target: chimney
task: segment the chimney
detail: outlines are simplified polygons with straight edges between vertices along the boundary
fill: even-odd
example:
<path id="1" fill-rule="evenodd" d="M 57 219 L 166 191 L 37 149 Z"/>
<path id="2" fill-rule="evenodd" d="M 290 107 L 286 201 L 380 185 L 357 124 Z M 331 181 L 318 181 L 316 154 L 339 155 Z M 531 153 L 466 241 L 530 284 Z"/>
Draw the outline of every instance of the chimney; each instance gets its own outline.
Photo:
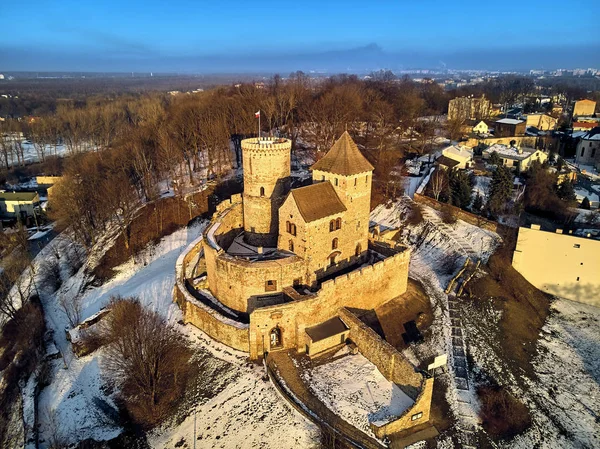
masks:
<path id="1" fill-rule="evenodd" d="M 561 229 L 556 229 L 556 233 L 558 234 L 562 234 L 563 232 L 563 230 Z"/>
<path id="2" fill-rule="evenodd" d="M 540 230 L 541 228 L 542 227 L 538 224 L 531 224 L 531 229 L 534 230 Z"/>

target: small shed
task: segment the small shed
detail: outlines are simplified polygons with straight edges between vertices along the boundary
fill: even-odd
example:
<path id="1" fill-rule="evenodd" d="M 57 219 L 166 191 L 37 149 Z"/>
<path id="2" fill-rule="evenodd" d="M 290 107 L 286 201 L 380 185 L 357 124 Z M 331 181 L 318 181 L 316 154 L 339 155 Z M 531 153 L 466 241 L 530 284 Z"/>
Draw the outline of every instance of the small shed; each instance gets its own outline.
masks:
<path id="1" fill-rule="evenodd" d="M 306 354 L 312 358 L 320 354 L 329 349 L 345 343 L 348 336 L 349 330 L 348 326 L 337 316 L 316 325 L 305 329 L 306 337 Z"/>

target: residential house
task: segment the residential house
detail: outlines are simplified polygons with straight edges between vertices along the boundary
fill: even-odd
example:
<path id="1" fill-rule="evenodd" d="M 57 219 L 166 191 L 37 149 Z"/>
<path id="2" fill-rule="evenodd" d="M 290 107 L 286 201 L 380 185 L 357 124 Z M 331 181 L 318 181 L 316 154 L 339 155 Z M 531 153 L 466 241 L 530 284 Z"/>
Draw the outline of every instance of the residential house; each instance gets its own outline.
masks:
<path id="1" fill-rule="evenodd" d="M 494 144 L 483 151 L 483 158 L 486 160 L 490 158 L 492 153 L 497 153 L 501 160 L 502 165 L 505 166 L 516 169 L 520 172 L 526 171 L 533 162 L 536 161 L 543 163 L 547 160 L 548 156 L 547 154 L 540 150 L 529 148 L 520 148 L 498 144 Z"/>
<path id="2" fill-rule="evenodd" d="M 600 170 L 600 125 L 588 131 L 581 136 L 576 149 L 576 163 L 584 165 L 590 165 L 595 166 L 596 170 Z"/>
<path id="3" fill-rule="evenodd" d="M 443 155 L 441 155 L 436 159 L 435 163 L 441 168 L 445 170 L 451 170 L 455 168 L 459 165 L 459 162 Z"/>
<path id="4" fill-rule="evenodd" d="M 35 215 L 35 209 L 39 206 L 40 200 L 37 192 L 12 192 L 0 191 L 0 216 L 7 218 L 19 218 L 24 220 Z"/>
<path id="5" fill-rule="evenodd" d="M 576 101 L 574 105 L 573 112 L 573 116 L 590 116 L 594 115 L 596 106 L 596 102 L 592 100 L 582 99 L 583 100 Z"/>
<path id="6" fill-rule="evenodd" d="M 479 121 L 474 127 L 473 125 L 472 132 L 473 132 L 477 134 L 489 134 L 489 128 L 487 124 L 483 121 Z"/>
<path id="7" fill-rule="evenodd" d="M 526 117 L 526 127 L 534 127 L 542 131 L 554 130 L 557 125 L 557 119 L 549 115 L 545 114 L 528 114 Z"/>
<path id="8" fill-rule="evenodd" d="M 526 121 L 517 119 L 508 118 L 504 118 L 496 121 L 494 125 L 495 133 L 495 137 L 501 137 L 524 136 L 525 134 L 527 125 Z"/>
<path id="9" fill-rule="evenodd" d="M 456 168 L 461 169 L 469 168 L 473 163 L 473 153 L 472 149 L 464 146 L 458 145 L 453 145 L 447 147 L 442 150 L 442 155 L 459 163 L 455 165 Z"/>

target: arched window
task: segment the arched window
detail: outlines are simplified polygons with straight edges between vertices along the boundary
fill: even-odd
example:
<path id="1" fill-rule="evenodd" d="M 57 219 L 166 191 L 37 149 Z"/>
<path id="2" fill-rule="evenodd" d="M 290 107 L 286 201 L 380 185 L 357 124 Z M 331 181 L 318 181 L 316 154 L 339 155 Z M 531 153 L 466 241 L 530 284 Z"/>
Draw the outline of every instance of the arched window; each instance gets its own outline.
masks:
<path id="1" fill-rule="evenodd" d="M 286 232 L 291 233 L 291 223 L 288 221 L 286 221 Z"/>
<path id="2" fill-rule="evenodd" d="M 293 252 L 294 250 L 294 242 L 291 240 L 290 239 L 288 244 L 289 248 L 289 251 Z"/>
<path id="3" fill-rule="evenodd" d="M 337 255 L 338 255 L 337 253 L 329 256 L 329 266 L 332 266 L 336 264 L 337 262 Z"/>
<path id="4" fill-rule="evenodd" d="M 334 250 L 338 248 L 338 238 L 334 238 L 332 241 L 332 250 Z"/>
<path id="5" fill-rule="evenodd" d="M 331 220 L 329 226 L 329 231 L 332 232 L 335 230 L 335 220 Z"/>
<path id="6" fill-rule="evenodd" d="M 362 248 L 360 243 L 359 242 L 356 246 L 355 252 L 355 256 L 359 257 L 362 251 Z"/>
<path id="7" fill-rule="evenodd" d="M 260 187 L 260 196 L 263 197 L 265 196 L 265 191 L 264 187 Z"/>
<path id="8" fill-rule="evenodd" d="M 342 224 L 342 220 L 341 218 L 337 218 L 335 224 L 335 228 L 336 230 L 341 229 Z"/>
<path id="9" fill-rule="evenodd" d="M 296 236 L 296 225 L 292 223 L 291 222 L 290 229 L 290 233 L 294 236 Z"/>

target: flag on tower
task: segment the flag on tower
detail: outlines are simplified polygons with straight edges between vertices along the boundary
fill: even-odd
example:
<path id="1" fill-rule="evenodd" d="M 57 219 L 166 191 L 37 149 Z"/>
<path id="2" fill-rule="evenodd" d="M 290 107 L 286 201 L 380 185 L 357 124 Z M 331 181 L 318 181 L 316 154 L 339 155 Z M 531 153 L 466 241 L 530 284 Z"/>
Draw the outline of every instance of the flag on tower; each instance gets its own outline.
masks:
<path id="1" fill-rule="evenodd" d="M 255 113 L 255 118 L 259 118 L 260 116 L 260 110 Z"/>

